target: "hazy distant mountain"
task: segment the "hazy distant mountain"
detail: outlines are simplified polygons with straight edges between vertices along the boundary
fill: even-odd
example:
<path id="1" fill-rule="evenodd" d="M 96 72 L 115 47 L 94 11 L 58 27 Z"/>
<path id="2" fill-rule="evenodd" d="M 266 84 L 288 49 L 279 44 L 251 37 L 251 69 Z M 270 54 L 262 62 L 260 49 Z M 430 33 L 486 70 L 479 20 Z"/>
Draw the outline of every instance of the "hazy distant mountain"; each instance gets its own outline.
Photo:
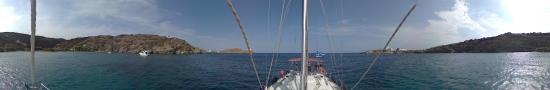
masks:
<path id="1" fill-rule="evenodd" d="M 226 48 L 228 49 L 224 49 L 219 52 L 222 53 L 249 53 L 247 52 L 249 51 L 238 48 Z"/>
<path id="2" fill-rule="evenodd" d="M 518 34 L 510 33 L 506 33 L 493 37 L 489 37 L 478 39 L 468 40 L 458 43 L 446 45 L 439 46 L 427 49 L 423 52 L 434 53 L 452 53 L 475 52 L 530 52 L 535 51 L 546 52 L 550 51 L 550 33 L 522 33 Z"/>
<path id="3" fill-rule="evenodd" d="M 30 46 L 30 35 L 26 34 L 11 32 L 0 32 L 0 52 L 9 51 L 14 51 L 29 50 Z M 39 50 L 43 50 L 45 49 L 54 47 L 57 44 L 66 40 L 58 38 L 49 38 L 41 36 L 36 36 L 36 49 Z"/>
<path id="4" fill-rule="evenodd" d="M 64 42 L 60 43 L 56 46 L 55 45 L 55 50 L 72 51 L 91 51 L 110 52 L 133 53 L 137 53 L 141 51 L 145 50 L 149 51 L 153 53 L 164 54 L 172 54 L 195 53 L 200 53 L 202 50 L 193 46 L 189 44 L 184 40 L 172 37 L 168 37 L 155 35 L 141 34 L 134 34 L 132 35 L 121 35 L 115 36 L 105 35 L 84 37 L 76 38 L 68 40 Z"/>

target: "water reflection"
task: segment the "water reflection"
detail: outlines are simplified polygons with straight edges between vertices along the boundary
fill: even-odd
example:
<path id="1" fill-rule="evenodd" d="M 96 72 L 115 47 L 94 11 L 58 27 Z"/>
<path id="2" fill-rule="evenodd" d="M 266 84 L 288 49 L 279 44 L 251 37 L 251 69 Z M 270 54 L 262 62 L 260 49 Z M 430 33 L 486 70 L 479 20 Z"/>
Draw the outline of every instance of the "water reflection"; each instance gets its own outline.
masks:
<path id="1" fill-rule="evenodd" d="M 9 55 L 11 54 L 0 53 L 0 90 L 23 90 L 24 88 L 24 80 L 26 79 L 21 79 L 21 77 L 25 77 L 27 75 L 22 75 L 21 71 L 25 71 L 26 68 L 22 68 L 18 66 L 24 66 L 24 63 L 20 63 L 25 61 L 14 61 L 9 59 L 14 59 L 12 58 L 8 58 L 8 54 Z"/>
<path id="2" fill-rule="evenodd" d="M 498 74 L 498 80 L 491 85 L 495 89 L 501 89 L 524 90 L 535 90 L 550 89 L 549 84 L 546 80 L 549 80 L 549 73 L 548 68 L 549 68 L 547 64 L 543 63 L 545 58 L 541 57 L 546 53 L 528 52 L 520 52 L 516 53 L 509 53 L 504 57 L 503 62 L 505 65 L 504 70 Z"/>
<path id="3" fill-rule="evenodd" d="M 145 59 L 135 54 L 114 54 L 79 52 L 41 52 L 37 54 L 38 61 L 38 81 L 45 82 L 51 89 L 72 90 L 99 89 L 131 90 L 136 89 L 157 89 L 162 90 L 169 89 L 189 89 L 193 90 L 212 89 L 243 90 L 257 89 L 255 79 L 249 67 L 249 63 L 245 61 L 248 57 L 244 54 L 230 54 L 174 55 L 157 55 L 149 56 Z M 367 90 L 384 90 L 388 89 L 395 90 L 427 90 L 431 89 L 440 90 L 465 90 L 518 89 L 522 90 L 527 89 L 550 89 L 550 53 L 453 53 L 451 54 L 408 54 L 385 56 L 377 63 L 363 84 L 358 87 Z M 0 90 L 21 90 L 25 82 L 29 82 L 29 53 L 11 52 L 9 53 L 0 53 Z M 368 64 L 372 57 L 356 54 L 346 54 L 343 60 L 344 75 L 341 79 L 349 86 L 353 85 L 365 68 L 360 67 Z M 269 59 L 261 60 L 273 54 L 256 54 L 259 70 L 267 70 Z M 299 56 L 299 54 L 281 54 L 281 58 L 285 59 Z M 277 68 L 286 68 L 287 63 L 279 61 Z M 328 67 L 331 63 L 326 63 Z"/>

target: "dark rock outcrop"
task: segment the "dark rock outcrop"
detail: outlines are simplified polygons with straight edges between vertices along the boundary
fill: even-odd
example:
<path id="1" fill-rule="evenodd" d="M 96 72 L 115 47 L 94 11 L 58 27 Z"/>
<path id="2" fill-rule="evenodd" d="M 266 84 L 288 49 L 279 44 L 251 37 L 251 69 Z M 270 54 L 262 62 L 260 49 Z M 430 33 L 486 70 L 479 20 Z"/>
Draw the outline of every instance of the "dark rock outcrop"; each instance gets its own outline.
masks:
<path id="1" fill-rule="evenodd" d="M 30 46 L 30 35 L 26 34 L 11 32 L 0 32 L 0 52 L 13 51 L 29 50 Z M 37 36 L 35 37 L 36 41 L 36 50 L 47 50 L 50 48 L 52 48 L 57 44 L 61 42 L 65 41 L 65 39 L 55 38 L 49 38 L 41 36 Z"/>
<path id="2" fill-rule="evenodd" d="M 550 33 L 521 33 L 517 34 L 507 32 L 509 33 L 502 34 L 497 36 L 478 39 L 467 40 L 462 42 L 446 45 L 439 46 L 427 49 L 423 52 L 432 53 L 464 53 L 487 52 L 531 52 L 535 51 L 542 52 L 550 52 Z"/>
<path id="3" fill-rule="evenodd" d="M 155 35 L 139 34 L 134 34 L 132 35 L 121 35 L 115 36 L 105 35 L 84 37 L 76 38 L 68 40 L 64 42 L 60 43 L 55 46 L 54 50 L 69 51 L 91 51 L 108 52 L 131 53 L 137 53 L 146 50 L 156 54 L 176 54 L 197 53 L 201 53 L 202 50 L 193 46 L 189 44 L 184 40 L 172 37 L 168 37 Z"/>

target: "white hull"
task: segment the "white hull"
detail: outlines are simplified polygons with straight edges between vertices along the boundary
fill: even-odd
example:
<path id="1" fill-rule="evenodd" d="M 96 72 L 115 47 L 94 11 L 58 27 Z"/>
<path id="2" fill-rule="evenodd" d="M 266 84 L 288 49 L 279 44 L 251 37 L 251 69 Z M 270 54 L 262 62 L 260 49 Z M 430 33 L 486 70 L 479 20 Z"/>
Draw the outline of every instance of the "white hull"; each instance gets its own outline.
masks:
<path id="1" fill-rule="evenodd" d="M 341 90 L 341 88 L 329 78 L 323 74 L 317 73 L 309 73 L 311 74 L 307 75 L 307 90 Z M 300 81 L 301 73 L 296 71 L 295 71 L 291 71 L 283 77 L 277 80 L 277 82 L 267 87 L 266 90 L 299 90 L 301 79 Z"/>
<path id="2" fill-rule="evenodd" d="M 149 55 L 148 52 L 144 51 L 143 51 L 138 54 L 141 56 L 148 56 Z"/>

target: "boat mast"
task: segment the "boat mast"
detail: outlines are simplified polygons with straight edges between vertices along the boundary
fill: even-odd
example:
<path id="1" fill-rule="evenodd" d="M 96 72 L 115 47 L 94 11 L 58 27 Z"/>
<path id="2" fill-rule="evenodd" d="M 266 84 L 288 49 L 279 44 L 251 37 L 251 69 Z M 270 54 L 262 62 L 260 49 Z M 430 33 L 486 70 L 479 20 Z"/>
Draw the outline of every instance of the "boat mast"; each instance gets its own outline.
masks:
<path id="1" fill-rule="evenodd" d="M 303 35 L 302 40 L 303 38 L 302 47 L 302 68 L 301 83 L 301 90 L 306 90 L 307 88 L 307 84 L 308 66 L 308 60 L 307 62 L 308 54 L 308 40 L 307 27 L 308 23 L 307 19 L 307 6 L 308 0 L 303 0 L 302 23 L 302 31 Z"/>
<path id="2" fill-rule="evenodd" d="M 35 58 L 35 40 L 36 24 L 36 0 L 30 0 L 31 6 L 31 36 L 30 40 L 31 46 L 30 50 L 31 52 L 31 70 L 31 89 L 34 88 L 36 89 L 37 88 L 36 86 L 35 73 L 36 75 Z"/>

